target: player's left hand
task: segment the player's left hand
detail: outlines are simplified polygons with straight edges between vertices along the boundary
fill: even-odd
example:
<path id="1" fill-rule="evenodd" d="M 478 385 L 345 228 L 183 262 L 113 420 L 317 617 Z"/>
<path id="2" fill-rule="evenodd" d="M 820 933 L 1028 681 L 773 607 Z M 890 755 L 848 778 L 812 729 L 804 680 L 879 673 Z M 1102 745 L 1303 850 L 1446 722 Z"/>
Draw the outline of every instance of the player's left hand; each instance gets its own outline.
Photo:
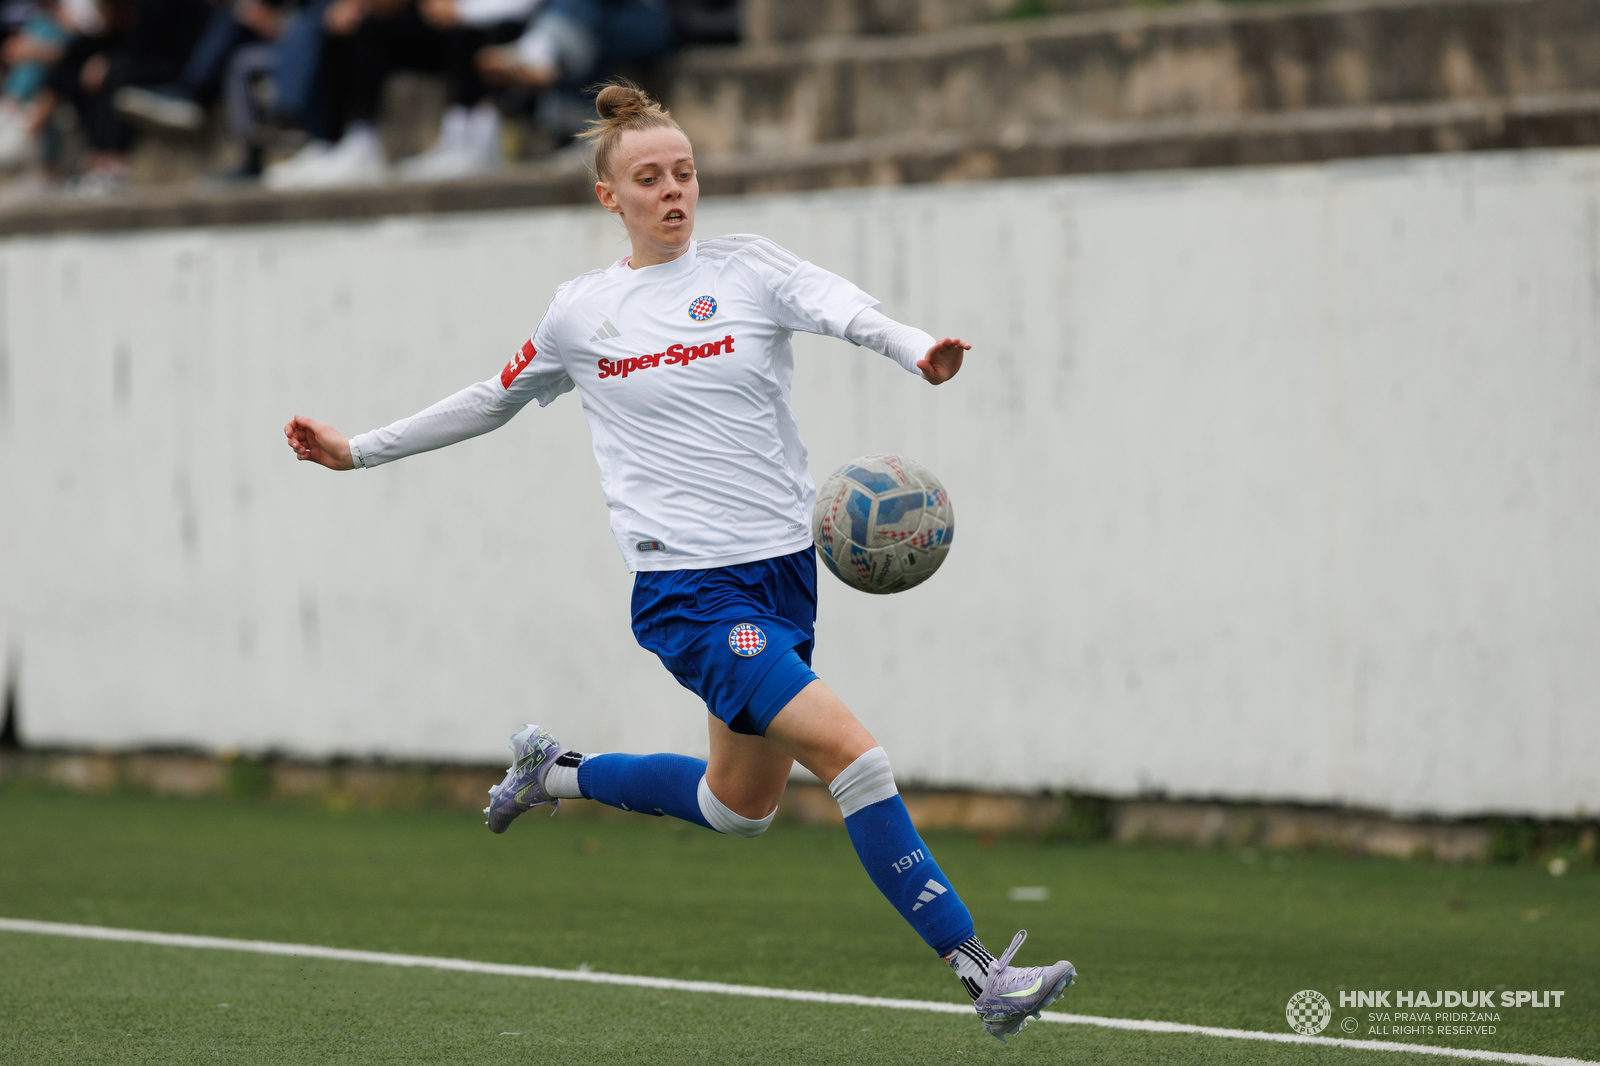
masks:
<path id="1" fill-rule="evenodd" d="M 944 338 L 933 345 L 916 365 L 928 382 L 935 385 L 940 384 L 954 376 L 961 367 L 965 351 L 970 350 L 971 345 L 958 338 Z"/>

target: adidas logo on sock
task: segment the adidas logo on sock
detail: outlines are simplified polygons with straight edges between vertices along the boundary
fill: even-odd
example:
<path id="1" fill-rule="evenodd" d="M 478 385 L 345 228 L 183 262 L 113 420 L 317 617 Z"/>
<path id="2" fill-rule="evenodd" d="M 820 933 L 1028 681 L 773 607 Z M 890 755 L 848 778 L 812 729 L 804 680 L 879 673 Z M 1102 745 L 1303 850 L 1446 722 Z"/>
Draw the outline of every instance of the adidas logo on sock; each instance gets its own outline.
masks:
<path id="1" fill-rule="evenodd" d="M 604 340 L 614 339 L 620 337 L 620 333 L 608 318 L 603 318 L 600 327 L 590 339 L 591 344 Z"/>
<path id="2" fill-rule="evenodd" d="M 919 902 L 911 908 L 913 912 L 920 909 L 924 904 L 932 901 L 949 890 L 932 879 L 926 882 L 925 890 L 918 894 Z"/>

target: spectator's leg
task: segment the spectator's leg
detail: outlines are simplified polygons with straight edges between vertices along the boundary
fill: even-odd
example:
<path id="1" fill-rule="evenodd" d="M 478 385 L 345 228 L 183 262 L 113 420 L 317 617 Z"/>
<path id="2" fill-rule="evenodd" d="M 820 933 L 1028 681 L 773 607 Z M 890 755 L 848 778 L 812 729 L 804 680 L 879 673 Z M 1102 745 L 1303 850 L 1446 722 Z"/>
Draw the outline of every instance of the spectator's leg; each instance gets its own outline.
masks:
<path id="1" fill-rule="evenodd" d="M 182 86 L 192 99 L 203 104 L 209 103 L 219 94 L 232 57 L 237 50 L 255 39 L 256 35 L 233 16 L 231 4 L 223 4 L 214 10 L 202 35 L 184 66 L 180 81 Z"/>
<path id="2" fill-rule="evenodd" d="M 322 16 L 330 0 L 315 0 L 290 20 L 277 45 L 276 62 L 272 72 L 275 91 L 274 108 L 277 114 L 304 130 L 316 141 L 331 140 L 337 131 L 328 92 L 328 80 L 319 76 L 325 41 Z"/>
<path id="3" fill-rule="evenodd" d="M 674 32 L 667 5 L 645 0 L 624 0 L 605 6 L 600 34 L 602 55 L 600 61 L 603 73 L 608 74 L 620 67 L 639 66 L 655 62 L 669 53 L 675 47 Z"/>
<path id="4" fill-rule="evenodd" d="M 472 109 L 487 98 L 489 91 L 475 61 L 476 54 L 483 48 L 508 44 L 518 39 L 525 29 L 525 23 L 517 21 L 499 23 L 484 27 L 458 27 L 448 32 L 446 43 L 446 77 L 449 84 L 452 105 Z"/>
<path id="5" fill-rule="evenodd" d="M 430 163 L 419 157 L 407 176 L 436 179 L 492 169 L 501 163 L 499 110 L 488 97 L 488 89 L 475 63 L 475 57 L 482 48 L 513 42 L 525 28 L 521 21 L 501 23 L 486 27 L 455 27 L 444 34 L 442 55 L 450 102 L 443 118 L 437 143 L 425 156 L 436 158 Z"/>
<path id="6" fill-rule="evenodd" d="M 139 58 L 126 49 L 121 48 L 109 53 L 109 70 L 99 90 L 88 98 L 89 121 L 85 131 L 91 147 L 109 157 L 126 156 L 133 146 L 136 131 L 117 112 L 113 103 L 117 90 L 129 84 L 139 65 Z"/>
<path id="7" fill-rule="evenodd" d="M 269 43 L 247 44 L 235 52 L 228 66 L 223 83 L 223 97 L 231 132 L 243 147 L 244 157 L 235 175 L 241 178 L 259 175 L 263 168 L 266 131 L 257 110 L 253 94 L 254 85 L 260 79 L 269 77 L 276 66 L 278 45 Z"/>
<path id="8" fill-rule="evenodd" d="M 396 14 L 385 17 L 368 17 L 351 39 L 352 48 L 348 86 L 349 121 L 376 124 L 379 115 L 384 87 L 390 75 L 399 70 L 441 72 L 445 69 L 446 43 L 444 34 L 424 22 L 414 7 L 408 6 Z"/>

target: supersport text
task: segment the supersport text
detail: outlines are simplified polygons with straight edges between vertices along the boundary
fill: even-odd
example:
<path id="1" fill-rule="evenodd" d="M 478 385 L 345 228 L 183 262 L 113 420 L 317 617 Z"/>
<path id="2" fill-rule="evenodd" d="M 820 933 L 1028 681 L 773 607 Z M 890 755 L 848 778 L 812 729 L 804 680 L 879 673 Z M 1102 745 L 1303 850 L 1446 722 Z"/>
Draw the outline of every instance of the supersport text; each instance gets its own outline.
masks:
<path id="1" fill-rule="evenodd" d="M 684 365 L 696 359 L 708 358 L 713 355 L 734 353 L 734 338 L 729 334 L 720 340 L 697 345 L 674 344 L 665 351 L 653 354 L 616 360 L 600 359 L 599 364 L 599 378 L 620 377 L 626 378 L 632 372 L 654 368 L 664 363 L 668 365 Z"/>

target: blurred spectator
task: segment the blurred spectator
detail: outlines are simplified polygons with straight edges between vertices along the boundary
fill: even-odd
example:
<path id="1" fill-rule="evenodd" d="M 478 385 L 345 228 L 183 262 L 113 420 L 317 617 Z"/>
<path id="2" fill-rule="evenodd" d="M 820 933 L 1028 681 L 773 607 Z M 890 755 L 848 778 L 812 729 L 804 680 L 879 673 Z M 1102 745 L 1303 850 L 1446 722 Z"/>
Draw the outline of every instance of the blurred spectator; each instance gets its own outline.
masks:
<path id="1" fill-rule="evenodd" d="M 115 103 L 120 112 L 168 128 L 191 131 L 199 129 L 205 122 L 205 108 L 219 97 L 229 64 L 238 51 L 254 43 L 276 40 L 283 29 L 282 0 L 239 0 L 235 3 L 223 3 L 213 10 L 204 31 L 184 64 L 180 78 L 174 84 L 155 88 L 128 86 L 119 91 Z"/>
<path id="2" fill-rule="evenodd" d="M 593 115 L 584 87 L 620 69 L 646 65 L 668 54 L 677 38 L 723 40 L 737 35 L 735 0 L 0 0 L 0 56 L 6 71 L 0 90 L 0 169 L 36 158 L 38 137 L 59 132 L 51 117 L 64 104 L 75 109 L 86 146 L 80 183 L 85 190 L 114 186 L 125 180 L 135 132 L 128 119 L 172 130 L 203 130 L 209 109 L 220 100 L 243 157 L 231 177 L 261 176 L 264 152 L 285 124 L 300 128 L 309 138 L 300 152 L 264 172 L 274 187 L 329 186 L 381 180 L 390 173 L 376 127 L 386 82 L 398 70 L 442 75 L 449 96 L 433 146 L 395 168 L 403 180 L 441 180 L 490 172 L 502 163 L 502 106 L 527 111 L 557 144 L 573 136 Z"/>
<path id="3" fill-rule="evenodd" d="M 211 14 L 204 0 L 102 0 L 104 23 L 99 33 L 74 37 L 48 75 L 46 106 L 62 101 L 74 106 L 89 146 L 83 174 L 84 186 L 90 190 L 120 185 L 127 177 L 127 155 L 136 135 L 112 103 L 119 90 L 127 86 L 164 86 L 177 81 Z"/>
<path id="4" fill-rule="evenodd" d="M 0 169 L 15 169 L 35 160 L 35 118 L 33 106 L 51 66 L 61 57 L 71 37 L 58 4 L 47 0 L 18 13 L 22 20 L 20 26 L 13 25 L 0 50 L 6 73 L 0 89 Z"/>
<path id="5" fill-rule="evenodd" d="M 526 30 L 513 44 L 481 49 L 476 56 L 479 68 L 490 83 L 539 90 L 536 113 L 539 124 L 559 140 L 571 139 L 593 118 L 593 107 L 584 87 L 626 68 L 646 65 L 664 57 L 676 46 L 671 15 L 663 0 L 547 0 Z"/>
<path id="6" fill-rule="evenodd" d="M 419 3 L 384 3 L 380 0 L 330 0 L 323 17 L 325 82 L 343 136 L 331 147 L 314 141 L 296 156 L 273 168 L 267 181 L 275 187 L 336 185 L 381 179 L 386 165 L 376 130 L 384 83 L 398 69 L 440 73 L 448 83 L 449 101 L 433 147 L 399 166 L 400 176 L 410 180 L 437 180 L 493 171 L 501 163 L 500 116 L 472 59 L 482 46 L 516 39 L 539 0 L 423 0 Z"/>
<path id="7" fill-rule="evenodd" d="M 380 181 L 387 175 L 387 164 L 376 126 L 384 85 L 391 72 L 404 69 L 442 72 L 444 64 L 443 36 L 427 23 L 412 0 L 330 0 L 321 6 L 319 53 L 320 111 L 307 131 L 314 137 L 299 153 L 267 170 L 266 181 L 273 187 L 319 187 Z M 330 145 L 324 136 L 335 129 L 340 133 L 337 142 Z"/>
<path id="8" fill-rule="evenodd" d="M 445 72 L 451 101 L 443 116 L 437 140 L 431 149 L 399 166 L 401 177 L 410 180 L 440 180 L 493 171 L 502 161 L 499 108 L 489 98 L 489 89 L 479 72 L 474 58 L 480 49 L 517 40 L 540 0 L 421 0 L 421 11 L 426 22 L 444 35 Z"/>
<path id="9" fill-rule="evenodd" d="M 397 69 L 443 73 L 449 85 L 450 100 L 434 147 L 398 167 L 402 179 L 435 180 L 488 172 L 501 164 L 500 113 L 488 96 L 490 84 L 535 91 L 537 121 L 559 141 L 573 136 L 593 115 L 582 88 L 619 67 L 645 64 L 666 55 L 675 42 L 670 14 L 663 0 L 333 0 L 328 0 L 322 21 L 324 66 L 329 100 L 341 133 L 336 145 L 313 140 L 300 153 L 268 170 L 267 183 L 278 188 L 337 185 L 382 180 L 387 166 L 376 128 L 384 81 Z"/>

